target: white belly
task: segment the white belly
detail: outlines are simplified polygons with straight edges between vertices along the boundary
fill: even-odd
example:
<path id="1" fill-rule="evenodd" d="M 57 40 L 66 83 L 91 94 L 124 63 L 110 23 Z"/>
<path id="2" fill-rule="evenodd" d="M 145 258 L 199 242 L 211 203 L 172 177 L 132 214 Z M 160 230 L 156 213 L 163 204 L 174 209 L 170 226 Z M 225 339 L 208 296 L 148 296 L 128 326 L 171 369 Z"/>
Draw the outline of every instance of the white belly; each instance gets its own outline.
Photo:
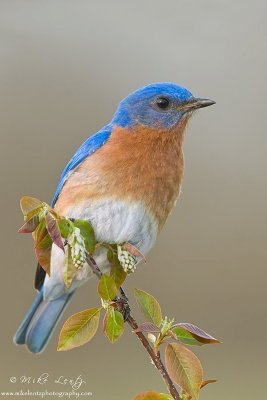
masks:
<path id="1" fill-rule="evenodd" d="M 155 242 L 158 230 L 158 226 L 152 217 L 144 209 L 141 203 L 132 203 L 110 200 L 105 200 L 96 202 L 88 201 L 67 211 L 66 217 L 70 218 L 90 220 L 96 235 L 97 242 L 118 243 L 129 242 L 139 249 L 144 255 L 147 254 Z M 50 299 L 58 297 L 64 292 L 71 291 L 79 286 L 86 281 L 92 276 L 92 272 L 90 268 L 87 264 L 79 271 L 70 289 L 67 289 L 64 284 L 61 271 L 64 260 L 64 252 L 53 244 L 51 260 L 51 277 L 46 276 L 44 287 L 44 297 Z M 101 250 L 96 256 L 96 261 L 102 271 L 108 268 L 105 250 Z"/>
<path id="2" fill-rule="evenodd" d="M 155 242 L 158 228 L 156 222 L 143 207 L 140 202 L 132 203 L 108 199 L 101 201 L 87 201 L 74 208 L 67 211 L 66 216 L 70 218 L 81 219 L 85 219 L 90 221 L 94 229 L 97 240 L 109 243 L 121 243 L 129 241 L 135 246 L 145 255 L 151 248 Z"/>

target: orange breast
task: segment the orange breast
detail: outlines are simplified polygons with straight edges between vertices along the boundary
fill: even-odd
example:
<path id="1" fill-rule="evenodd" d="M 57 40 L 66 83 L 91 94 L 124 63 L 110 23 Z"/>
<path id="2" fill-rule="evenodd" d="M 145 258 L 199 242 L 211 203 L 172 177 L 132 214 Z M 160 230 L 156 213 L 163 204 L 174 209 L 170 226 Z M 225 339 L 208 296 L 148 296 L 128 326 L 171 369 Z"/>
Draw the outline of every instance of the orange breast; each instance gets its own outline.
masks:
<path id="1" fill-rule="evenodd" d="M 70 207 L 89 199 L 93 201 L 106 198 L 113 198 L 131 202 L 140 201 L 144 206 L 156 219 L 161 229 L 179 194 L 184 167 L 182 145 L 187 120 L 185 118 L 177 128 L 166 131 L 145 128 L 141 126 L 129 129 L 116 127 L 105 145 L 91 155 L 72 173 L 63 187 L 55 207 L 58 212 L 64 215 Z"/>

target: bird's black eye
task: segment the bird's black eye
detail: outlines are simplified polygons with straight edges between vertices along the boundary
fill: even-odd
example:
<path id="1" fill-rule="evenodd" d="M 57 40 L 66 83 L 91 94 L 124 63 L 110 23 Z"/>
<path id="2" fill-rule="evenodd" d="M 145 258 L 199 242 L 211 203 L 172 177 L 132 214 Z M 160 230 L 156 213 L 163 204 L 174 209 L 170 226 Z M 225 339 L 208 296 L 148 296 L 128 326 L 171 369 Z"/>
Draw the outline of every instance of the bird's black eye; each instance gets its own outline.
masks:
<path id="1" fill-rule="evenodd" d="M 164 110 L 168 109 L 170 105 L 170 100 L 168 98 L 164 97 L 158 97 L 155 102 L 155 104 L 159 109 Z"/>

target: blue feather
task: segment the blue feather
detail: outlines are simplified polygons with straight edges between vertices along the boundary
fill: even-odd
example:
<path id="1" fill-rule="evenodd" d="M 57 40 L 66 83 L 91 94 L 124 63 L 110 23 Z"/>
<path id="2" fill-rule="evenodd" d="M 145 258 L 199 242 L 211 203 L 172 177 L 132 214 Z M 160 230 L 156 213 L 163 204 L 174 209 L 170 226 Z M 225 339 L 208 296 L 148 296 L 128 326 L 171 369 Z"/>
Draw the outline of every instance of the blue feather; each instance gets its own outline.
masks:
<path id="1" fill-rule="evenodd" d="M 62 315 L 69 303 L 71 299 L 74 292 L 70 294 L 64 294 L 56 299 L 49 301 L 43 300 L 38 307 L 29 324 L 26 334 L 25 343 L 31 353 L 39 353 L 43 351 L 48 343 Z"/>
<path id="2" fill-rule="evenodd" d="M 32 305 L 29 309 L 24 318 L 13 339 L 15 344 L 25 344 L 31 353 L 39 353 L 43 351 L 47 344 L 68 304 L 71 299 L 74 292 L 70 294 L 65 294 L 51 301 L 43 299 L 43 289 L 39 292 L 38 292 Z"/>
<path id="3" fill-rule="evenodd" d="M 95 134 L 88 138 L 80 147 L 73 156 L 63 171 L 60 177 L 59 183 L 57 187 L 56 191 L 52 200 L 52 208 L 56 202 L 62 188 L 71 171 L 72 171 L 79 165 L 80 165 L 85 158 L 93 153 L 98 149 L 104 145 L 108 139 L 112 131 L 112 125 L 110 124 L 104 127 L 99 131 Z"/>
<path id="4" fill-rule="evenodd" d="M 21 323 L 14 337 L 14 342 L 17 344 L 25 344 L 25 339 L 28 326 L 35 313 L 43 299 L 43 288 L 41 288 L 41 289 L 36 295 L 34 300 L 32 304 Z"/>

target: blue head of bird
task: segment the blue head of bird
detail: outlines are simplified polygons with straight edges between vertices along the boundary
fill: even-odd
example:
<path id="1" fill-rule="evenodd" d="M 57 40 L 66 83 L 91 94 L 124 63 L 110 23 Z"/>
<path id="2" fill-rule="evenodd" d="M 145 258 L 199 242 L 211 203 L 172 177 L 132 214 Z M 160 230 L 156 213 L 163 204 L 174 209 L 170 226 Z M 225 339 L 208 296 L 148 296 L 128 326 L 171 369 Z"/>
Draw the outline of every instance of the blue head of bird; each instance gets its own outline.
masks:
<path id="1" fill-rule="evenodd" d="M 133 92 L 121 101 L 112 121 L 112 124 L 123 127 L 130 127 L 139 124 L 152 129 L 154 128 L 169 129 L 176 126 L 186 117 L 188 118 L 194 110 L 214 104 L 215 102 L 211 100 L 194 97 L 192 93 L 185 88 L 173 83 L 155 83 L 141 88 Z"/>

